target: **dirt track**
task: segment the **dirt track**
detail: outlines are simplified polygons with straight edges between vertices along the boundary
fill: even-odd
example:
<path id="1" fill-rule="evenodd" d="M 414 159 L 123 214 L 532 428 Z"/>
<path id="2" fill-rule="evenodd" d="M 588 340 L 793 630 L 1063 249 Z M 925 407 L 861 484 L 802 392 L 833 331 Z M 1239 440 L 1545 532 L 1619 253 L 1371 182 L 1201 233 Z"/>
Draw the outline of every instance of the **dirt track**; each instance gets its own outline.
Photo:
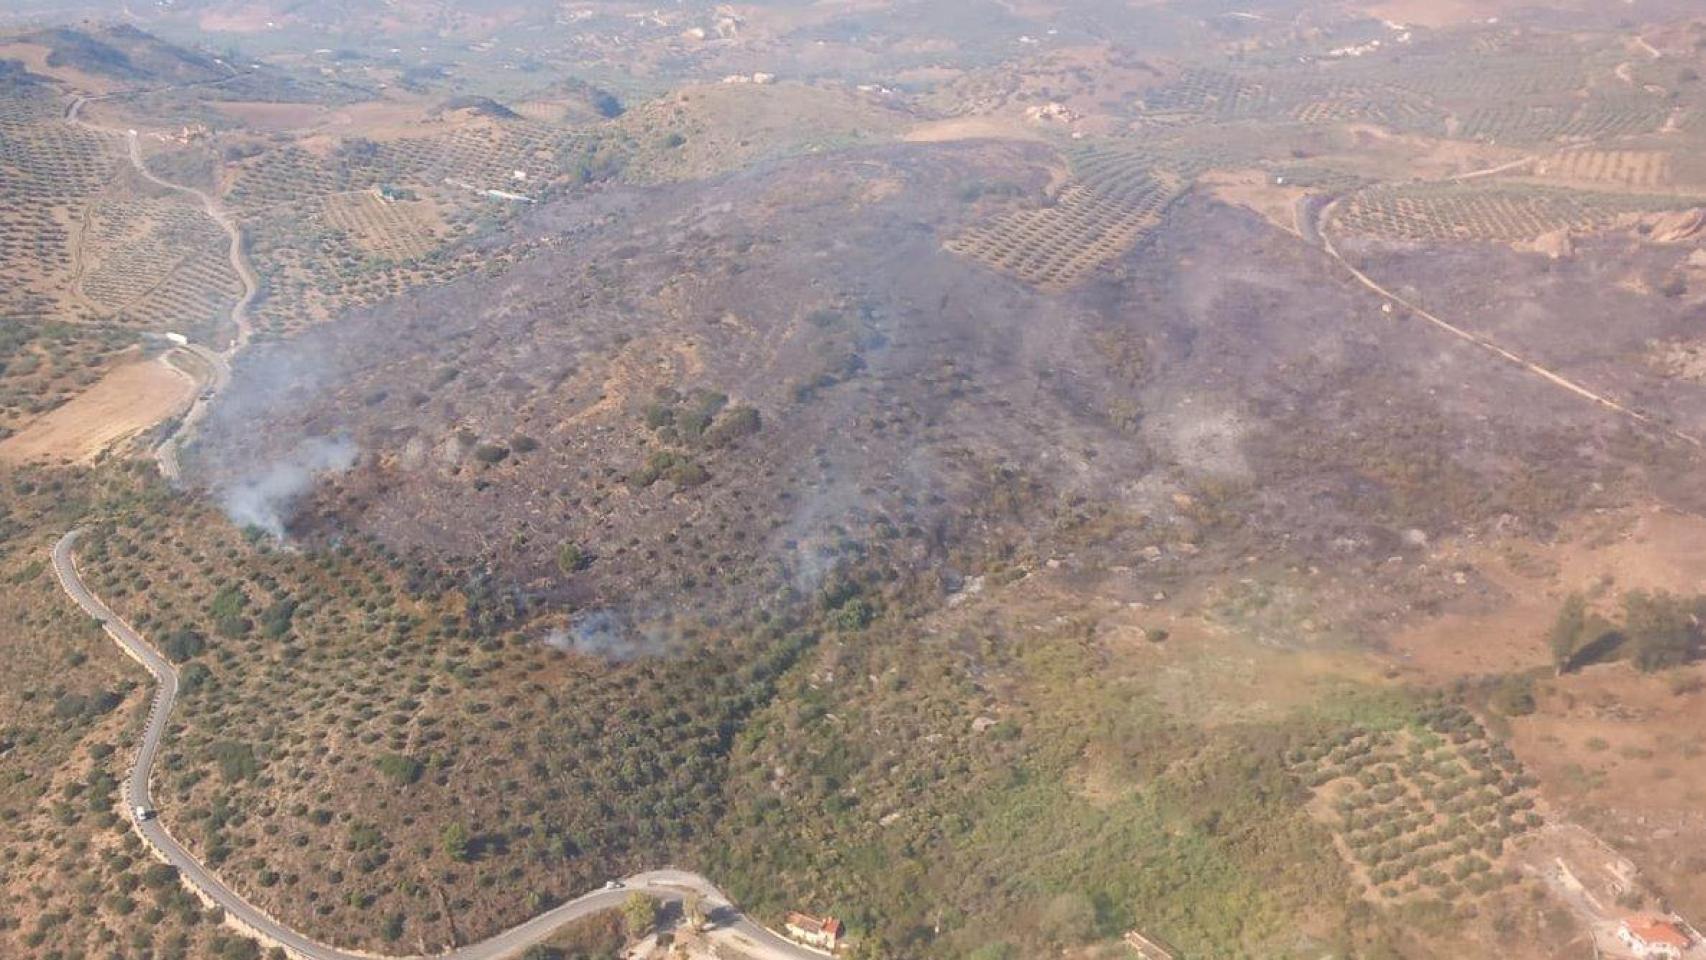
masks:
<path id="1" fill-rule="evenodd" d="M 1419 318 L 1459 339 L 1466 341 L 1578 397 L 1588 400 L 1674 440 L 1679 440 L 1697 449 L 1706 449 L 1706 442 L 1693 435 L 1661 423 L 1649 415 L 1634 409 L 1561 375 L 1482 336 L 1452 324 L 1388 289 L 1351 264 L 1335 247 L 1326 228 L 1339 201 L 1335 200 L 1321 208 L 1316 216 L 1316 228 L 1313 232 L 1321 238 L 1321 248 L 1355 278 L 1360 284 L 1389 301 L 1388 306 L 1400 308 L 1408 314 Z"/>
<path id="2" fill-rule="evenodd" d="M 126 130 L 128 158 L 139 175 L 162 188 L 190 195 L 199 201 L 207 215 L 221 226 L 229 238 L 228 255 L 230 264 L 242 283 L 243 292 L 231 309 L 230 318 L 235 328 L 234 340 L 220 353 L 200 345 L 191 345 L 188 349 L 210 366 L 211 373 L 199 395 L 192 400 L 177 430 L 160 444 L 156 455 L 162 474 L 174 485 L 180 478 L 178 452 L 205 416 L 212 400 L 230 382 L 229 361 L 248 344 L 252 331 L 246 314 L 260 288 L 258 279 L 248 261 L 240 228 L 214 196 L 201 190 L 169 181 L 154 174 L 143 160 L 136 130 Z M 91 98 L 79 96 L 73 100 L 66 113 L 67 122 L 98 132 L 111 134 L 118 132 L 86 122 L 80 118 L 81 109 Z M 239 76 L 235 71 L 229 77 L 199 85 L 214 85 Z"/>

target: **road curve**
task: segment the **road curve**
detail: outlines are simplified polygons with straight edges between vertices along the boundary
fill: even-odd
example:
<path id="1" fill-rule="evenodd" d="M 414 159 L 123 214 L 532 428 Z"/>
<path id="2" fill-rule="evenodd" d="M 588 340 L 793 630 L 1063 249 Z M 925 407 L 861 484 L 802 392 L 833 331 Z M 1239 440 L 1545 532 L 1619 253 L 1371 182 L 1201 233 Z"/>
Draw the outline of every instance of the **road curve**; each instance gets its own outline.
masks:
<path id="1" fill-rule="evenodd" d="M 280 947 L 297 960 L 371 960 L 379 955 L 325 945 L 289 928 L 245 900 L 205 866 L 171 835 L 161 818 L 137 819 L 134 806 L 154 810 L 149 783 L 179 688 L 179 673 L 169 660 L 89 590 L 76 567 L 74 549 L 82 530 L 71 530 L 54 543 L 52 565 L 64 592 L 95 620 L 116 643 L 150 672 L 158 682 L 132 768 L 122 785 L 126 815 L 134 828 L 160 857 L 179 871 L 181 878 L 202 899 L 223 909 L 228 921 L 247 933 Z M 640 873 L 626 879 L 620 888 L 595 891 L 573 899 L 488 939 L 437 955 L 435 960 L 503 960 L 543 940 L 563 924 L 621 904 L 630 892 L 639 891 L 669 904 L 690 894 L 700 896 L 714 927 L 708 935 L 760 960 L 820 960 L 827 955 L 792 942 L 739 914 L 728 897 L 703 876 L 684 871 L 665 869 Z"/>
<path id="2" fill-rule="evenodd" d="M 120 131 L 93 124 L 81 118 L 82 109 L 92 98 L 79 95 L 74 97 L 65 114 L 67 123 L 104 135 L 125 137 L 129 161 L 139 175 L 163 189 L 188 195 L 197 200 L 208 217 L 215 221 L 228 236 L 228 259 L 242 286 L 242 292 L 229 314 L 236 332 L 231 342 L 222 353 L 195 344 L 189 348 L 210 365 L 212 372 L 210 383 L 200 391 L 172 434 L 160 443 L 156 450 L 156 457 L 162 474 L 169 483 L 177 485 L 182 477 L 177 453 L 209 411 L 212 400 L 230 381 L 230 362 L 248 343 L 252 334 L 247 312 L 260 290 L 259 281 L 245 255 L 240 227 L 211 193 L 161 178 L 148 168 L 141 154 L 139 137 L 135 129 Z M 229 77 L 222 80 L 193 85 L 211 85 L 228 81 Z"/>

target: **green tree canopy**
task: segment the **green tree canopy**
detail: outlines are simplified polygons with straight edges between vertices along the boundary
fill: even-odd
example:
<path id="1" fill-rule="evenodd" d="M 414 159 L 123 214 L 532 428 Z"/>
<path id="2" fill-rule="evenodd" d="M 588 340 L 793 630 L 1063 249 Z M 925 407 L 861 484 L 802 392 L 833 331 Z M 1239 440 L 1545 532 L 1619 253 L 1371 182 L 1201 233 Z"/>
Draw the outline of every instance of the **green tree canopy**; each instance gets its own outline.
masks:
<path id="1" fill-rule="evenodd" d="M 657 904 L 653 898 L 642 892 L 634 891 L 623 901 L 622 914 L 631 937 L 637 938 L 643 936 L 651 930 L 655 924 L 657 916 Z"/>

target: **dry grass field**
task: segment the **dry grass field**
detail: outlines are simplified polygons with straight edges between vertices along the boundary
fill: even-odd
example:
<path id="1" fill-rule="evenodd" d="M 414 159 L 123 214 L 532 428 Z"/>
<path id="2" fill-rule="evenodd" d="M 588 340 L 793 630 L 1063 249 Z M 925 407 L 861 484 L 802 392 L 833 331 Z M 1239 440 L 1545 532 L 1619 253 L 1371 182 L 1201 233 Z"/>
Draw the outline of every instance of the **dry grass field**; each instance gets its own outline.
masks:
<path id="1" fill-rule="evenodd" d="M 196 381 L 161 358 L 120 364 L 68 402 L 39 417 L 0 442 L 0 459 L 10 463 L 89 463 L 107 451 L 180 411 L 194 397 Z"/>

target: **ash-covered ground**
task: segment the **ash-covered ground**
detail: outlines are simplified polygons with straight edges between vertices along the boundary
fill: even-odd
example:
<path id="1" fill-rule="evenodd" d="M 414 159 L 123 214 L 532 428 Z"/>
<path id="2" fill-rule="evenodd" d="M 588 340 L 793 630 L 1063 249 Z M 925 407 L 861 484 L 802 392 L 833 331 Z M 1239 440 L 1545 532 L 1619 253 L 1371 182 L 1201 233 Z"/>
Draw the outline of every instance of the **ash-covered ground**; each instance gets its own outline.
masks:
<path id="1" fill-rule="evenodd" d="M 526 609 L 599 609 L 639 623 L 668 608 L 736 609 L 782 590 L 814 591 L 837 565 L 879 559 L 884 569 L 930 573 L 944 591 L 972 574 L 1022 569 L 1060 556 L 1085 569 L 1134 564 L 1145 587 L 1254 564 L 1316 569 L 1357 585 L 1352 603 L 1374 617 L 1449 600 L 1450 583 L 1416 581 L 1384 561 L 1432 539 L 1495 525 L 1543 536 L 1564 516 L 1686 468 L 1682 455 L 1634 425 L 1415 320 L 1389 314 L 1320 252 L 1248 213 L 1193 194 L 1174 206 L 1158 235 L 1071 292 L 1043 294 L 943 250 L 943 239 L 988 211 L 967 184 L 1012 182 L 1040 198 L 1049 158 L 1041 148 L 978 143 L 896 147 L 790 161 L 712 183 L 596 193 L 540 210 L 529 226 L 534 253 L 508 272 L 426 291 L 247 356 L 198 445 L 194 475 L 227 501 L 328 443 L 358 451 L 351 469 L 265 501 L 298 537 L 332 538 L 357 531 L 456 570 L 494 575 Z M 1596 267 L 1548 264 L 1538 255 L 1435 259 L 1433 254 L 1358 251 L 1376 275 L 1418 288 L 1432 310 L 1471 309 L 1490 329 L 1588 377 L 1608 362 L 1628 368 L 1638 345 L 1679 322 L 1670 315 L 1608 327 L 1576 275 Z M 1488 303 L 1477 267 L 1523 278 L 1530 305 Z M 1679 416 L 1700 403 L 1698 388 L 1669 386 Z M 1547 324 L 1517 322 L 1534 309 L 1549 311 Z"/>

